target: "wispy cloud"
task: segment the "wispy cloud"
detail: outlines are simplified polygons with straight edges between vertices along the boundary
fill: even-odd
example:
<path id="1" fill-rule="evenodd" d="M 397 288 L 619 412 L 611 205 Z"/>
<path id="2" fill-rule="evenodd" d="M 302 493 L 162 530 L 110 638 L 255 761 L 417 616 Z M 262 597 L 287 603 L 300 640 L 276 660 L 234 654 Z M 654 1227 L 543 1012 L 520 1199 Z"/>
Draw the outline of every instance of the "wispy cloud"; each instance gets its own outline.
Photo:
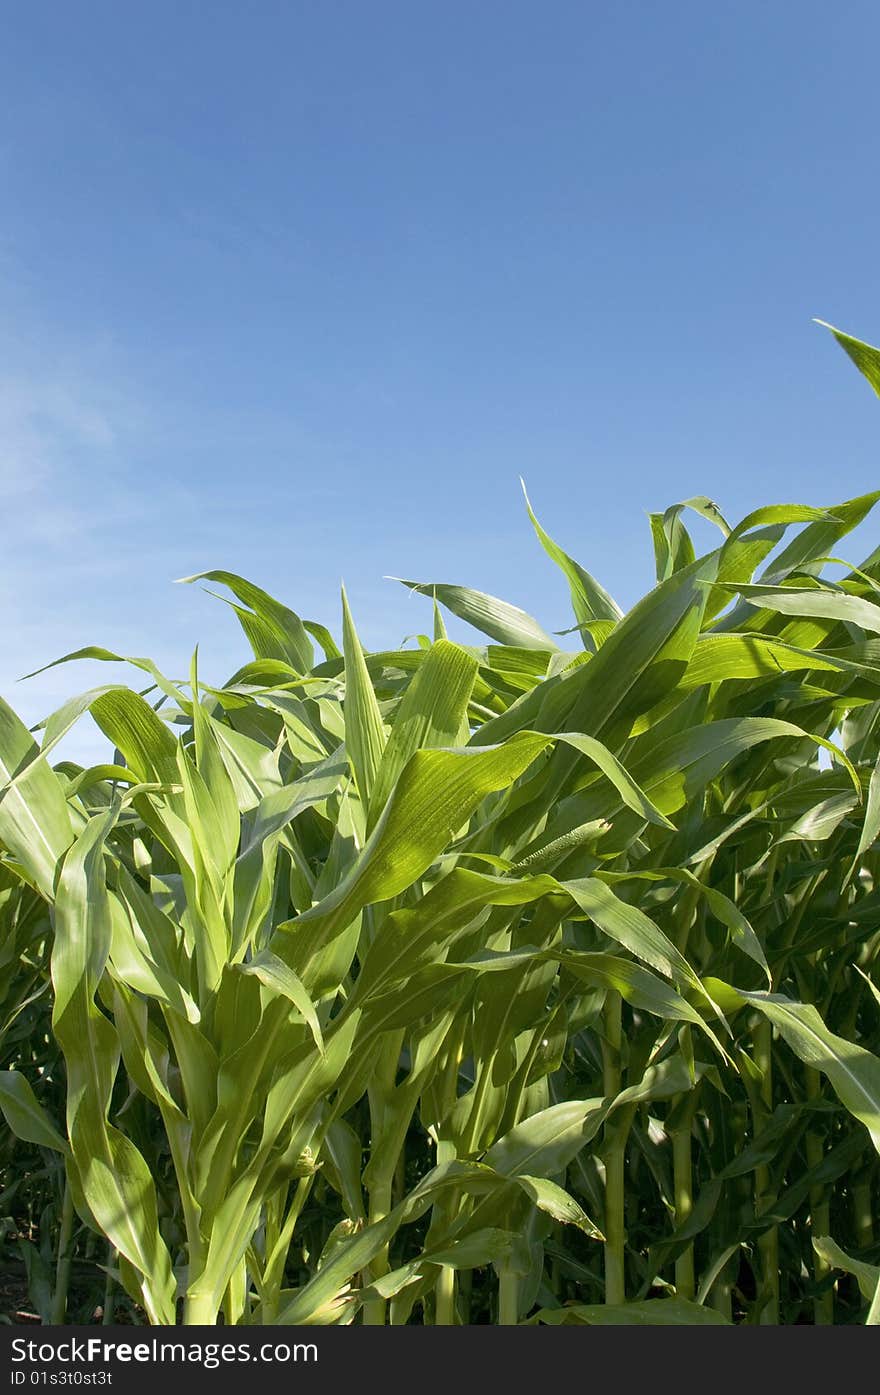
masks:
<path id="1" fill-rule="evenodd" d="M 0 597 L 4 606 L 3 644 L 0 648 L 0 693 L 31 726 L 74 693 L 108 681 L 142 682 L 132 669 L 91 662 L 57 668 L 20 684 L 20 676 L 86 644 L 99 644 L 120 653 L 148 654 L 169 673 L 184 677 L 195 641 L 202 640 L 205 676 L 222 677 L 244 660 L 244 643 L 225 607 L 213 606 L 194 588 L 172 586 L 174 578 L 218 565 L 252 572 L 258 581 L 265 563 L 265 534 L 258 515 L 266 512 L 265 479 L 258 466 L 245 469 L 238 481 L 228 462 L 264 446 L 271 457 L 297 448 L 298 428 L 292 418 L 247 420 L 248 412 L 223 405 L 204 423 L 185 410 L 166 411 L 125 383 L 111 345 L 78 352 L 24 353 L 0 339 L 0 364 L 16 362 L 15 371 L 0 371 L 0 494 L 5 504 L 0 553 Z M 58 748 L 59 755 L 85 762 L 106 757 L 106 741 L 87 719 Z M 223 461 L 230 476 L 215 490 L 204 459 Z M 199 465 L 190 471 L 178 463 L 195 456 Z M 333 497 L 325 479 L 314 491 Z"/>
<path id="2" fill-rule="evenodd" d="M 0 582 L 4 599 L 5 621 L 0 663 L 0 690 L 29 725 L 43 716 L 70 692 L 70 675 L 56 669 L 23 685 L 15 681 L 25 672 L 72 647 L 70 641 L 79 593 L 88 577 L 93 581 L 116 571 L 118 558 L 94 550 L 95 537 L 118 520 L 120 502 L 103 488 L 76 493 L 86 462 L 90 462 L 106 484 L 117 465 L 123 404 L 107 402 L 108 392 L 62 364 L 43 361 L 30 370 L 0 373 L 0 488 L 6 505 Z M 85 760 L 105 750 L 107 742 L 87 723 L 67 745 Z M 6 362 L 12 360 L 12 349 L 7 344 Z"/>

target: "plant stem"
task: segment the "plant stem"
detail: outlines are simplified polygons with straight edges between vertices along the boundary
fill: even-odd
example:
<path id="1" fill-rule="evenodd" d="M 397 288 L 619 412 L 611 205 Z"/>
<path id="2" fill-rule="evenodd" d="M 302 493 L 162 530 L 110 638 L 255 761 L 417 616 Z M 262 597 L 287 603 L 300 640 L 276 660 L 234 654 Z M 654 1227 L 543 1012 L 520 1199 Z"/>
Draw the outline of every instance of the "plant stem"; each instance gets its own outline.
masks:
<path id="1" fill-rule="evenodd" d="M 682 1106 L 683 1116 L 672 1135 L 675 1217 L 676 1228 L 682 1227 L 690 1216 L 693 1208 L 692 1155 L 692 1126 L 696 1103 L 695 1095 Z M 676 1292 L 679 1297 L 691 1301 L 695 1295 L 694 1247 L 690 1243 L 675 1262 L 675 1282 Z"/>
<path id="2" fill-rule="evenodd" d="M 371 1123 L 371 1162 L 383 1158 L 378 1174 L 369 1186 L 369 1223 L 373 1224 L 383 1220 L 393 1208 L 393 1183 L 396 1155 L 392 1155 L 390 1169 L 382 1153 L 389 1141 L 383 1137 L 391 1112 L 403 1033 L 398 1031 L 390 1034 L 376 1064 L 374 1081 L 368 1091 Z M 386 1299 L 376 1298 L 364 1303 L 362 1325 L 386 1325 Z M 380 1278 L 389 1271 L 389 1247 L 386 1243 L 375 1257 L 370 1267 L 369 1278 Z"/>
<path id="3" fill-rule="evenodd" d="M 810 1232 L 812 1237 L 827 1236 L 830 1232 L 830 1207 L 827 1189 L 819 1184 L 811 1187 L 809 1200 L 810 1210 Z M 834 1325 L 834 1287 L 827 1287 L 815 1296 L 813 1303 L 814 1325 Z M 805 1144 L 807 1164 L 810 1171 L 821 1164 L 824 1152 L 822 1135 L 810 1130 L 806 1135 Z M 807 1066 L 805 1072 L 807 1099 L 814 1100 L 821 1095 L 820 1073 Z M 817 1286 L 824 1283 L 831 1271 L 829 1265 L 814 1249 L 812 1263 L 814 1280 Z"/>
<path id="4" fill-rule="evenodd" d="M 679 1120 L 672 1131 L 674 1201 L 676 1229 L 685 1224 L 693 1209 L 692 1148 L 692 1127 L 696 1104 L 696 1089 L 686 1101 L 678 1099 L 674 1107 Z M 700 889 L 693 886 L 682 898 L 677 918 L 676 944 L 682 954 L 686 954 L 691 929 L 699 905 Z M 689 1301 L 695 1297 L 694 1247 L 690 1243 L 675 1261 L 675 1288 L 678 1296 Z M 689 1028 L 685 1029 L 689 1043 Z"/>
<path id="5" fill-rule="evenodd" d="M 217 1306 L 211 1294 L 197 1293 L 187 1295 L 184 1310 L 184 1325 L 190 1326 L 211 1325 L 216 1325 L 217 1313 Z"/>
<path id="6" fill-rule="evenodd" d="M 699 887 L 689 887 L 680 900 L 676 915 L 676 927 L 673 937 L 675 945 L 683 955 L 686 953 L 688 940 L 701 900 L 701 891 Z"/>
<path id="7" fill-rule="evenodd" d="M 460 1274 L 459 1283 L 459 1292 L 458 1305 L 463 1325 L 470 1325 L 471 1302 L 473 1282 L 473 1270 L 466 1270 Z"/>
<path id="8" fill-rule="evenodd" d="M 860 1180 L 853 1185 L 853 1207 L 856 1236 L 859 1246 L 866 1248 L 874 1244 L 874 1234 L 872 1204 L 872 1193 L 870 1180 Z"/>
<path id="9" fill-rule="evenodd" d="M 605 1304 L 619 1304 L 625 1302 L 625 1240 L 624 1183 L 625 1135 L 619 1120 L 605 1126 L 605 1206 L 604 1235 Z M 605 1035 L 603 1043 L 603 1091 L 606 1099 L 616 1097 L 621 1087 L 622 1005 L 620 995 L 614 990 L 607 995 L 603 1011 Z"/>
<path id="10" fill-rule="evenodd" d="M 519 1276 L 507 1267 L 500 1271 L 499 1282 L 498 1325 L 518 1325 L 518 1300 Z"/>
<path id="11" fill-rule="evenodd" d="M 377 1182 L 370 1193 L 369 1223 L 373 1224 L 384 1219 L 392 1208 L 392 1178 L 381 1178 Z M 386 1325 L 386 1299 L 376 1298 L 364 1303 L 362 1325 Z M 378 1253 L 372 1263 L 370 1273 L 372 1279 L 379 1278 L 389 1272 L 389 1251 L 387 1243 Z"/>
<path id="12" fill-rule="evenodd" d="M 732 1262 L 728 1260 L 712 1287 L 709 1299 L 709 1305 L 721 1314 L 728 1322 L 732 1322 Z"/>
<path id="13" fill-rule="evenodd" d="M 111 1243 L 108 1247 L 102 1314 L 102 1326 L 112 1325 L 114 1314 L 114 1304 L 115 1282 L 112 1271 L 117 1257 L 117 1252 Z"/>
<path id="14" fill-rule="evenodd" d="M 404 1199 L 406 1188 L 406 1139 L 404 1135 L 395 1167 L 393 1185 L 393 1200 L 395 1205 Z"/>
<path id="15" fill-rule="evenodd" d="M 443 1266 L 440 1271 L 435 1288 L 435 1325 L 455 1325 L 455 1270 L 449 1266 Z"/>
<path id="16" fill-rule="evenodd" d="M 243 1260 L 235 1269 L 227 1285 L 223 1301 L 222 1308 L 225 1326 L 233 1326 L 243 1322 L 247 1301 L 247 1266 Z"/>
<path id="17" fill-rule="evenodd" d="M 450 1034 L 443 1074 L 441 1114 L 444 1120 L 453 1111 L 458 1095 L 458 1082 L 463 1046 L 463 1028 Z M 435 1290 L 435 1306 L 434 1317 L 435 1325 L 455 1325 L 457 1276 L 455 1269 L 450 1266 L 443 1266 Z M 437 1146 L 437 1161 L 438 1165 L 454 1160 L 456 1153 L 455 1143 L 450 1139 L 440 1137 Z M 445 1215 L 451 1220 L 460 1203 L 454 1192 L 446 1201 L 445 1206 L 437 1208 L 436 1216 Z M 479 1099 L 481 1088 L 478 1084 L 477 1094 Z"/>
<path id="18" fill-rule="evenodd" d="M 761 1292 L 763 1299 L 758 1316 L 759 1325 L 778 1325 L 779 1319 L 778 1228 L 773 1224 L 758 1239 L 761 1275 Z M 773 1087 L 772 1068 L 772 1024 L 763 1019 L 755 1029 L 754 1048 L 754 1061 L 762 1073 L 760 1096 L 765 1118 L 772 1112 Z M 775 1199 L 772 1187 L 769 1166 L 761 1165 L 755 1169 L 755 1213 L 768 1209 Z"/>
<path id="19" fill-rule="evenodd" d="M 739 1265 L 738 1254 L 733 1254 L 725 1262 L 711 1287 L 708 1298 L 708 1304 L 720 1313 L 730 1323 L 733 1315 L 733 1287 Z M 733 1189 L 749 1185 L 745 1177 L 733 1181 L 732 1188 L 722 1195 L 710 1230 L 710 1252 L 724 1248 L 733 1222 L 734 1200 Z M 732 1156 L 734 1148 L 742 1147 L 742 1132 L 735 1124 L 735 1119 L 730 1117 L 725 1110 L 716 1117 L 717 1139 L 723 1156 Z"/>
<path id="20" fill-rule="evenodd" d="M 62 1324 L 66 1316 L 72 1254 L 72 1239 L 74 1220 L 73 1196 L 69 1183 L 65 1180 L 58 1245 L 55 1284 L 51 1312 L 51 1323 Z"/>
<path id="21" fill-rule="evenodd" d="M 271 1248 L 267 1247 L 266 1261 L 262 1279 L 262 1308 L 264 1325 L 274 1322 L 282 1285 L 285 1264 L 290 1248 L 296 1224 L 313 1185 L 315 1174 L 310 1174 L 299 1179 L 293 1198 L 282 1225 L 273 1224 L 274 1239 Z"/>

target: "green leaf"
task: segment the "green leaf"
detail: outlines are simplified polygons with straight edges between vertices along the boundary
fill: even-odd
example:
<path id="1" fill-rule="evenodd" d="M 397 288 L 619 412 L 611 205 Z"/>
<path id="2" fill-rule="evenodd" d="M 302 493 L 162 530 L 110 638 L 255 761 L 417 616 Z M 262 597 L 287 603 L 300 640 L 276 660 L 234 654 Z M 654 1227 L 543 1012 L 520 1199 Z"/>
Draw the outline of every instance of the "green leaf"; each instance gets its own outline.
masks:
<path id="1" fill-rule="evenodd" d="M 425 1250 L 420 1256 L 407 1264 L 373 1281 L 359 1296 L 362 1303 L 368 1302 L 373 1296 L 394 1297 L 405 1286 L 421 1276 L 429 1265 L 442 1266 L 464 1270 L 487 1266 L 509 1252 L 515 1238 L 511 1232 L 487 1227 L 456 1238 L 453 1244 L 445 1248 L 441 1246 Z"/>
<path id="2" fill-rule="evenodd" d="M 60 781 L 45 759 L 28 731 L 9 706 L 0 697 L 0 840 L 19 860 L 44 896 L 52 898 L 58 862 L 74 839 L 71 819 Z"/>
<path id="3" fill-rule="evenodd" d="M 742 992 L 740 996 L 758 1008 L 774 1025 L 797 1056 L 808 1065 L 826 1075 L 843 1105 L 867 1128 L 876 1149 L 880 1153 L 880 1059 L 861 1046 L 836 1035 L 828 1029 L 814 1006 L 793 1001 L 781 995 Z"/>
<path id="4" fill-rule="evenodd" d="M 229 588 L 235 596 L 251 609 L 253 616 L 250 620 L 248 613 L 235 608 L 248 638 L 253 640 L 257 633 L 256 624 L 266 643 L 255 645 L 255 658 L 275 658 L 290 663 L 300 674 L 310 671 L 314 662 L 314 652 L 301 618 L 256 585 L 233 573 L 222 570 L 212 570 L 179 579 L 179 584 L 189 584 L 202 580 L 214 581 Z"/>
<path id="5" fill-rule="evenodd" d="M 762 945 L 750 923 L 733 901 L 722 892 L 704 883 L 688 869 L 664 867 L 652 869 L 636 869 L 625 872 L 613 872 L 597 871 L 597 879 L 612 884 L 630 881 L 671 881 L 686 884 L 704 898 L 712 914 L 730 930 L 733 939 L 738 948 L 760 966 L 769 981 L 772 977 Z"/>
<path id="6" fill-rule="evenodd" d="M 2 1070 L 0 1074 L 0 1108 L 10 1129 L 18 1138 L 64 1154 L 68 1152 L 67 1141 L 59 1132 L 37 1100 L 27 1079 L 18 1070 Z"/>
<path id="7" fill-rule="evenodd" d="M 871 848 L 880 833 L 880 756 L 878 756 L 870 777 L 863 821 L 857 848 L 847 875 L 848 882 L 858 870 L 865 853 Z"/>
<path id="8" fill-rule="evenodd" d="M 675 990 L 640 965 L 616 956 L 570 950 L 548 951 L 559 959 L 576 977 L 594 986 L 619 992 L 622 998 L 633 1006 L 668 1021 L 685 1021 L 697 1026 L 708 1036 L 720 1053 L 724 1054 L 719 1042 L 697 1011 Z"/>
<path id="9" fill-rule="evenodd" d="M 263 950 L 249 962 L 236 966 L 240 972 L 253 975 L 274 992 L 282 995 L 294 1005 L 308 1024 L 319 1050 L 323 1053 L 324 1046 L 320 1023 L 313 1003 L 304 986 L 292 969 L 268 950 Z"/>
<path id="10" fill-rule="evenodd" d="M 715 554 L 672 576 L 638 603 L 615 627 L 596 654 L 535 688 L 502 714 L 484 723 L 471 740 L 480 746 L 501 740 L 514 731 L 532 727 L 550 732 L 571 731 L 601 739 L 610 750 L 628 735 L 636 718 L 669 694 L 678 684 L 688 664 L 698 636 L 708 591 L 705 582 L 715 579 L 719 562 Z M 546 802 L 553 799 L 577 760 L 570 751 L 557 751 L 540 797 Z M 522 797 L 534 801 L 534 791 Z"/>
<path id="11" fill-rule="evenodd" d="M 592 738 L 572 733 L 559 733 L 554 739 L 581 753 L 597 766 L 616 789 L 624 805 L 637 813 L 649 823 L 668 829 L 675 827 L 652 801 L 616 757 L 601 743 Z"/>
<path id="12" fill-rule="evenodd" d="M 608 936 L 651 967 L 680 984 L 687 984 L 705 996 L 700 980 L 686 959 L 656 924 L 639 908 L 622 900 L 602 881 L 594 877 L 573 881 L 565 881 L 564 886 L 580 909 Z"/>
<path id="13" fill-rule="evenodd" d="M 343 618 L 343 638 L 345 658 L 346 693 L 344 705 L 346 737 L 346 745 L 350 758 L 357 788 L 364 806 L 368 806 L 386 746 L 386 732 L 374 690 L 350 612 L 344 586 L 342 592 Z"/>
<path id="14" fill-rule="evenodd" d="M 278 928 L 271 948 L 284 959 L 296 950 L 295 940 L 308 932 L 310 954 L 353 921 L 358 912 L 366 905 L 391 899 L 412 884 L 428 867 L 485 796 L 514 782 L 547 744 L 547 738 L 525 732 L 500 746 L 476 749 L 417 751 L 408 761 L 360 857 L 338 886 L 316 906 Z"/>
<path id="15" fill-rule="evenodd" d="M 632 774 L 657 808 L 667 815 L 677 812 L 704 790 L 707 784 L 739 755 L 756 745 L 774 739 L 806 739 L 832 752 L 847 770 L 860 797 L 861 788 L 857 773 L 844 753 L 832 743 L 789 722 L 769 717 L 742 717 L 725 719 L 692 727 L 658 742 L 650 733 L 641 739 L 644 746 L 634 753 L 631 763 Z"/>
<path id="16" fill-rule="evenodd" d="M 825 1263 L 831 1267 L 839 1269 L 854 1276 L 857 1280 L 862 1296 L 870 1302 L 874 1298 L 880 1279 L 880 1267 L 856 1259 L 848 1254 L 829 1236 L 814 1236 L 812 1242 L 814 1250 Z"/>
<path id="17" fill-rule="evenodd" d="M 185 708 L 186 701 L 181 690 L 167 678 L 149 658 L 123 655 L 99 646 L 87 646 L 62 656 L 28 674 L 24 678 L 35 677 L 63 664 L 81 660 L 130 664 L 151 676 L 156 686 L 175 703 Z M 79 703 L 80 699 L 75 699 L 65 705 L 44 722 L 49 740 L 54 740 L 65 723 L 74 703 Z"/>
<path id="18" fill-rule="evenodd" d="M 499 643 L 530 649 L 555 651 L 559 646 L 531 616 L 519 608 L 488 594 L 459 586 L 440 583 L 421 583 L 390 577 L 411 590 L 431 597 L 443 604 L 454 614 Z"/>
<path id="19" fill-rule="evenodd" d="M 322 1321 L 321 1314 L 344 1299 L 350 1281 L 355 1274 L 366 1269 L 369 1264 L 390 1241 L 401 1226 L 419 1219 L 442 1193 L 460 1190 L 467 1191 L 473 1183 L 481 1190 L 494 1189 L 498 1181 L 478 1165 L 453 1162 L 433 1169 L 422 1179 L 405 1200 L 387 1215 L 340 1244 L 319 1272 L 284 1305 L 274 1320 L 281 1325 L 311 1324 Z"/>
<path id="20" fill-rule="evenodd" d="M 561 569 L 569 584 L 573 609 L 579 628 L 597 620 L 615 623 L 622 618 L 623 612 L 606 590 L 584 569 L 558 546 L 542 527 L 532 509 L 524 482 L 520 480 L 528 513 L 540 542 L 546 553 Z M 587 639 L 587 631 L 581 630 L 582 636 Z"/>
<path id="21" fill-rule="evenodd" d="M 816 323 L 830 330 L 838 342 L 868 381 L 878 396 L 880 396 L 880 350 L 837 329 L 823 320 L 816 319 Z"/>
<path id="22" fill-rule="evenodd" d="M 142 1301 L 152 1322 L 173 1324 L 176 1287 L 170 1257 L 159 1228 L 155 1183 L 147 1163 L 133 1143 L 107 1121 L 119 1058 L 119 1045 L 115 1027 L 95 1003 L 95 994 L 105 967 L 111 943 L 110 914 L 104 871 L 104 841 L 118 815 L 118 806 L 110 808 L 106 815 L 91 819 L 65 857 L 59 877 L 55 914 L 55 937 L 51 965 L 55 997 L 52 1025 L 65 1057 L 68 1078 L 67 1123 L 72 1165 L 91 1215 L 138 1275 Z"/>
<path id="23" fill-rule="evenodd" d="M 103 692 L 91 705 L 91 713 L 98 726 L 124 756 L 127 763 L 142 782 L 172 785 L 178 782 L 177 743 L 171 732 L 149 704 L 135 692 L 127 689 L 114 689 Z"/>
<path id="24" fill-rule="evenodd" d="M 744 601 L 751 606 L 789 615 L 815 617 L 853 625 L 874 634 L 880 634 L 880 606 L 861 597 L 841 591 L 815 587 L 798 588 L 785 586 L 752 585 L 742 584 L 738 589 Z"/>
<path id="25" fill-rule="evenodd" d="M 674 505 L 663 514 L 651 513 L 649 519 L 654 545 L 657 582 L 662 582 L 675 573 L 695 562 L 695 552 L 691 538 L 680 517 L 684 505 Z"/>
<path id="26" fill-rule="evenodd" d="M 374 825 L 408 759 L 418 750 L 455 746 L 460 737 L 477 672 L 477 661 L 461 647 L 441 638 L 433 644 L 406 690 L 396 714 L 377 771 L 370 798 L 368 830 Z"/>
<path id="27" fill-rule="evenodd" d="M 719 1311 L 677 1298 L 663 1298 L 617 1305 L 570 1305 L 554 1309 L 541 1309 L 530 1321 L 554 1326 L 569 1325 L 663 1325 L 677 1326 L 708 1325 L 730 1325 Z"/>
<path id="28" fill-rule="evenodd" d="M 574 1226 L 593 1239 L 604 1241 L 605 1237 L 574 1198 L 560 1186 L 547 1178 L 518 1175 L 513 1179 L 538 1209 L 549 1215 L 557 1222 Z"/>
<path id="29" fill-rule="evenodd" d="M 489 1148 L 483 1159 L 484 1164 L 505 1177 L 548 1177 L 561 1173 L 582 1148 L 596 1135 L 608 1111 L 607 1106 L 600 1098 L 566 1101 L 543 1109 L 517 1125 Z"/>
<path id="30" fill-rule="evenodd" d="M 682 679 L 682 687 L 688 689 L 711 683 L 740 679 L 777 678 L 786 673 L 811 670 L 828 672 L 855 673 L 860 671 L 859 667 L 830 652 L 803 650 L 772 637 L 754 633 L 706 633 L 700 636 L 685 674 Z"/>
<path id="31" fill-rule="evenodd" d="M 825 516 L 810 522 L 770 563 L 761 578 L 763 584 L 780 582 L 795 571 L 818 574 L 822 565 L 815 560 L 825 556 L 835 544 L 862 521 L 880 498 L 880 491 L 874 491 L 834 506 Z"/>

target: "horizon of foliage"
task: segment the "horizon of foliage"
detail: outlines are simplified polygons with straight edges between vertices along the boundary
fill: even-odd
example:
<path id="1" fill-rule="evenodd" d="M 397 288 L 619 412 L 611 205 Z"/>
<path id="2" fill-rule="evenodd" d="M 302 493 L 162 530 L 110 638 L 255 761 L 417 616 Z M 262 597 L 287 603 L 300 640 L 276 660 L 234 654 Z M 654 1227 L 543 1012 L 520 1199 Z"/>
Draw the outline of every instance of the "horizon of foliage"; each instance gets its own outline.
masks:
<path id="1" fill-rule="evenodd" d="M 73 698 L 31 732 L 0 699 L 0 1111 L 0 1302 L 5 1320 L 258 1324 L 851 1324 L 880 1322 L 880 1237 L 875 1219 L 880 1125 L 880 547 L 853 566 L 844 540 L 880 500 L 880 490 L 829 508 L 786 503 L 757 509 L 734 526 L 703 496 L 650 515 L 657 585 L 625 614 L 596 578 L 555 543 L 525 501 L 539 542 L 570 587 L 573 628 L 551 636 L 523 609 L 458 584 L 404 581 L 432 607 L 431 630 L 400 650 L 364 652 L 344 593 L 337 637 L 230 571 L 187 577 L 225 588 L 253 655 L 220 687 L 162 674 L 150 660 L 87 647 L 56 661 L 125 659 L 139 686 L 110 683 Z M 85 769 L 52 753 L 87 712 L 112 744 L 112 759 Z M 880 351 L 832 330 L 880 396 Z M 685 519 L 691 511 L 718 528 L 717 547 L 698 558 Z M 450 642 L 443 609 L 479 631 L 479 644 Z"/>

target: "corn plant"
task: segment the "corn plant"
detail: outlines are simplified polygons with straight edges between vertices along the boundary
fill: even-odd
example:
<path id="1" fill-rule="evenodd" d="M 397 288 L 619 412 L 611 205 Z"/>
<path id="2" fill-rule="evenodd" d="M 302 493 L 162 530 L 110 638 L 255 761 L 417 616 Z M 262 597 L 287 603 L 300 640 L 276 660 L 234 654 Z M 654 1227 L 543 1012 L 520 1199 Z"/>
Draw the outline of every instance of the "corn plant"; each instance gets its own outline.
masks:
<path id="1" fill-rule="evenodd" d="M 405 581 L 433 606 L 432 633 L 393 651 L 365 653 L 344 593 L 339 639 L 232 572 L 212 571 L 186 580 L 224 587 L 253 656 L 220 687 L 204 682 L 195 655 L 185 680 L 131 657 L 141 687 L 107 684 L 72 699 L 31 733 L 0 703 L 0 1104 L 10 1129 L 3 1156 L 9 1233 L 36 1216 L 27 1258 L 32 1298 L 46 1321 L 66 1316 L 73 1256 L 91 1271 L 105 1321 L 122 1295 L 146 1323 L 309 1324 L 877 1321 L 880 1252 L 874 1221 L 880 1135 L 877 836 L 880 826 L 880 549 L 855 567 L 838 556 L 880 491 L 829 508 L 786 504 L 760 508 L 732 527 L 712 500 L 695 497 L 650 517 L 658 584 L 625 615 L 600 583 L 549 536 L 525 501 L 539 543 L 570 586 L 574 627 L 551 635 L 521 608 L 461 585 Z M 89 711 L 113 753 L 91 768 L 49 760 L 58 742 Z M 844 348 L 880 391 L 880 354 L 835 330 Z M 698 557 L 684 520 L 691 511 L 717 529 L 717 546 Z M 443 610 L 480 632 L 481 644 L 449 640 Z M 64 657 L 118 662 L 123 656 L 92 646 Z"/>

